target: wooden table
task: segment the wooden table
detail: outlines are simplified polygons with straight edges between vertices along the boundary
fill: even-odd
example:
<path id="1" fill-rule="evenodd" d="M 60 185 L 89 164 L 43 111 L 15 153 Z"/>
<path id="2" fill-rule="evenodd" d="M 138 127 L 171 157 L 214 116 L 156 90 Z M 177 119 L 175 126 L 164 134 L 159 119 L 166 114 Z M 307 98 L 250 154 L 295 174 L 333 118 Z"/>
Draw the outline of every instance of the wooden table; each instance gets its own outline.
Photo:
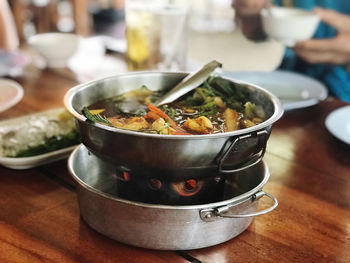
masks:
<path id="1" fill-rule="evenodd" d="M 0 166 L 0 262 L 129 262 L 167 262 L 208 262 L 212 263 L 235 262 L 350 262 L 350 147 L 332 137 L 327 131 L 324 125 L 325 117 L 333 110 L 346 104 L 336 99 L 331 98 L 311 108 L 288 112 L 275 124 L 269 141 L 265 158 L 271 172 L 271 177 L 264 189 L 278 198 L 280 204 L 276 210 L 268 214 L 257 217 L 245 232 L 230 241 L 213 247 L 189 251 L 157 251 L 138 248 L 122 244 L 103 236 L 90 228 L 80 217 L 74 185 L 66 167 L 66 160 L 27 170 L 12 170 Z M 76 84 L 75 79 L 61 71 L 43 70 L 30 70 L 24 78 L 16 79 L 24 86 L 25 94 L 23 100 L 14 107 L 0 114 L 0 120 L 50 108 L 63 106 L 62 98 L 67 90 Z"/>

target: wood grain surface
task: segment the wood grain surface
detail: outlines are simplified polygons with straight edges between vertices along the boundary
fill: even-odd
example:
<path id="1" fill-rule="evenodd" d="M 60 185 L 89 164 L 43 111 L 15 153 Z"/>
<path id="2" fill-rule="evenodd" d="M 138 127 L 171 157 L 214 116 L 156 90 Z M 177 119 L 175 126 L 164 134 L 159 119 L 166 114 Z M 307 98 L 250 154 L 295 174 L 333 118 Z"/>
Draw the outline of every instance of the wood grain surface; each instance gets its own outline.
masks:
<path id="1" fill-rule="evenodd" d="M 80 217 L 74 183 L 68 172 L 66 160 L 27 170 L 13 170 L 0 166 L 0 262 L 146 262 L 206 262 L 210 263 L 241 262 L 350 262 L 350 146 L 339 141 L 330 135 L 324 125 L 325 118 L 331 111 L 346 104 L 331 97 L 316 106 L 285 113 L 283 117 L 275 124 L 269 141 L 265 158 L 271 173 L 271 177 L 264 190 L 276 196 L 279 201 L 279 207 L 272 212 L 255 218 L 247 230 L 237 237 L 227 242 L 209 248 L 187 251 L 161 251 L 138 248 L 122 244 L 103 236 L 90 228 Z M 25 95 L 21 102 L 12 108 L 0 114 L 0 119 L 10 118 L 51 108 L 63 106 L 63 97 L 66 91 L 77 83 L 69 72 L 49 70 L 32 70 L 29 74 L 16 80 L 24 86 Z M 261 208 L 268 201 L 260 203 Z"/>

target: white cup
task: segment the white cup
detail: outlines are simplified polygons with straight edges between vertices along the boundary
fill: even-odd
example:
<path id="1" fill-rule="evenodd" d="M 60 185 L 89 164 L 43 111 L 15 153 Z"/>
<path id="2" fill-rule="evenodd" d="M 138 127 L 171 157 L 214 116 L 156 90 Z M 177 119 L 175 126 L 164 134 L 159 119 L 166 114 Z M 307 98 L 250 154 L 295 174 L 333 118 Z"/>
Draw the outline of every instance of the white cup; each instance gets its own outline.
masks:
<path id="1" fill-rule="evenodd" d="M 280 42 L 286 46 L 292 47 L 299 41 L 310 39 L 314 34 L 320 21 L 320 17 L 316 14 L 310 11 L 302 9 L 291 7 L 274 7 L 276 6 L 270 8 L 270 10 L 264 9 L 261 12 L 262 22 L 263 28 L 267 35 L 271 38 Z"/>

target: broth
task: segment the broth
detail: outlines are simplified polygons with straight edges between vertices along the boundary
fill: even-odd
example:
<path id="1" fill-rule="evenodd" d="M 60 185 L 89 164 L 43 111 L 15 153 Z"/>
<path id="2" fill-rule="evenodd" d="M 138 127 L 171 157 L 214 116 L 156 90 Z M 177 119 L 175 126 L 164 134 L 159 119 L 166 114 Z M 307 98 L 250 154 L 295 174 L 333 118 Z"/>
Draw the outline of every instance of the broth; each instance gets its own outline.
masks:
<path id="1" fill-rule="evenodd" d="M 267 118 L 262 106 L 250 101 L 249 91 L 237 88 L 233 82 L 223 79 L 215 77 L 210 77 L 200 86 L 193 91 L 185 95 L 174 102 L 163 105 L 158 108 L 152 104 L 163 94 L 159 92 L 152 91 L 145 86 L 139 88 L 95 103 L 87 107 L 82 110 L 83 114 L 91 121 L 96 122 L 118 128 L 144 132 L 168 135 L 186 135 L 211 134 L 237 130 L 253 126 L 262 122 Z"/>

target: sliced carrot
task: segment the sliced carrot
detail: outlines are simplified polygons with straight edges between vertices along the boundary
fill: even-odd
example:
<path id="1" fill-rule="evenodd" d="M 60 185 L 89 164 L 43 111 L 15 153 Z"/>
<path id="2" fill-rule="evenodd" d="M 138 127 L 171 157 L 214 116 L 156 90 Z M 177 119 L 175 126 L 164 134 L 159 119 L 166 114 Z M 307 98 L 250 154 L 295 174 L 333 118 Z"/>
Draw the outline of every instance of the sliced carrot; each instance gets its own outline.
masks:
<path id="1" fill-rule="evenodd" d="M 151 111 L 149 111 L 144 117 L 147 119 L 151 119 L 156 120 L 162 117 L 159 116 L 159 115 Z"/>
<path id="2" fill-rule="evenodd" d="M 163 118 L 164 119 L 170 118 L 169 117 L 169 116 L 161 110 L 155 106 L 150 103 L 147 104 L 147 105 L 150 111 L 151 111 L 157 114 Z"/>
<path id="3" fill-rule="evenodd" d="M 150 103 L 147 104 L 147 105 L 150 111 L 158 115 L 165 120 L 169 122 L 170 126 L 175 129 L 179 126 L 168 116 L 168 115 L 158 108 Z"/>
<path id="4" fill-rule="evenodd" d="M 145 115 L 145 119 L 146 118 L 154 119 L 155 120 L 159 118 L 163 118 L 164 120 L 169 122 L 170 126 L 176 130 L 171 132 L 172 135 L 191 135 L 191 133 L 189 133 L 184 130 L 179 126 L 177 125 L 175 121 L 170 118 L 167 114 L 155 106 L 150 103 L 147 104 L 147 105 L 150 111 Z"/>

